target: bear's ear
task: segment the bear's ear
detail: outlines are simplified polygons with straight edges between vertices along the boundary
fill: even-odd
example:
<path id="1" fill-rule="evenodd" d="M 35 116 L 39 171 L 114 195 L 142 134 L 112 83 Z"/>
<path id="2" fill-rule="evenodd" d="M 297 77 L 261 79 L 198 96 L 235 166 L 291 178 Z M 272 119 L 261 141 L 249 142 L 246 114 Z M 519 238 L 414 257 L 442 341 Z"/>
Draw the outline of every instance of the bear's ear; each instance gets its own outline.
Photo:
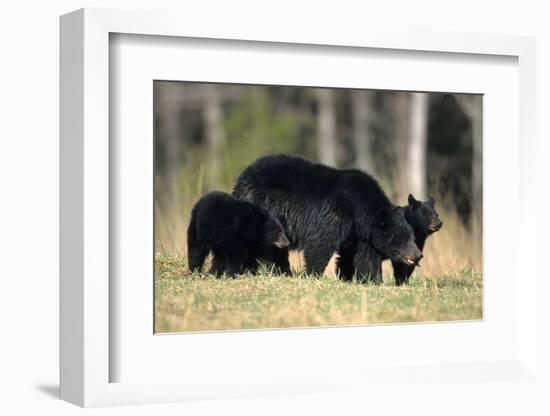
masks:
<path id="1" fill-rule="evenodd" d="M 421 203 L 417 200 L 416 200 L 412 194 L 409 194 L 408 199 L 408 203 L 411 208 L 416 208 Z"/>
<path id="2" fill-rule="evenodd" d="M 435 200 L 433 196 L 430 196 L 427 202 L 427 203 L 433 207 L 435 206 Z"/>

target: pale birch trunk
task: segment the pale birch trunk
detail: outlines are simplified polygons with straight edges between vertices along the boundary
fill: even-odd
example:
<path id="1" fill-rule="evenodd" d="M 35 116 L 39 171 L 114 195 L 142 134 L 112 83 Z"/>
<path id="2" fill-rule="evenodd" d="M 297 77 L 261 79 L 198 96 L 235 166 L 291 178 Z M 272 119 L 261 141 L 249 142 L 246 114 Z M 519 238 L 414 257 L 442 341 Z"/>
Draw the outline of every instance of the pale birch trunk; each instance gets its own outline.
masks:
<path id="1" fill-rule="evenodd" d="M 408 189 L 405 193 L 411 193 L 417 198 L 425 199 L 427 196 L 427 168 L 426 164 L 427 142 L 428 110 L 429 96 L 425 93 L 412 93 L 411 99 L 409 128 L 410 127 L 407 156 L 407 170 L 406 174 L 408 181 Z"/>
<path id="2" fill-rule="evenodd" d="M 330 166 L 337 166 L 338 158 L 338 151 L 336 131 L 336 114 L 334 98 L 334 94 L 332 90 L 328 89 L 317 89 L 318 109 L 318 114 L 317 118 L 318 122 L 318 149 L 320 162 Z"/>

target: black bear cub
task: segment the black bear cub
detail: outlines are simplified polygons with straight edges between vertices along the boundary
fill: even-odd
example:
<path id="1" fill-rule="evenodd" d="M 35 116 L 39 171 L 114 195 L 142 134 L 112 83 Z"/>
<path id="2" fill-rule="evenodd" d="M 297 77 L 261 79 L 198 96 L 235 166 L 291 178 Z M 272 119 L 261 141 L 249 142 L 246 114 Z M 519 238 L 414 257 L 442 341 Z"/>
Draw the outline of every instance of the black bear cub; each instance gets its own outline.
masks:
<path id="1" fill-rule="evenodd" d="M 246 271 L 254 272 L 257 267 L 257 260 L 262 256 L 262 252 L 270 247 L 286 248 L 290 243 L 280 222 L 266 211 L 248 202 L 239 200 L 231 195 L 223 192 L 210 192 L 201 198 L 192 209 L 191 220 L 188 229 L 188 250 L 189 270 L 194 271 L 200 271 L 206 257 L 211 250 L 214 256 L 213 265 L 210 272 L 219 276 L 225 272 L 231 277 Z"/>
<path id="2" fill-rule="evenodd" d="M 435 201 L 432 196 L 426 202 L 416 200 L 412 194 L 409 194 L 408 201 L 408 206 L 404 206 L 405 218 L 412 228 L 415 236 L 415 243 L 422 252 L 426 241 L 431 234 L 440 230 L 443 224 L 435 208 Z M 416 265 L 415 264 L 409 265 L 399 262 L 392 261 L 395 279 L 397 285 L 401 285 L 408 282 L 411 275 Z"/>

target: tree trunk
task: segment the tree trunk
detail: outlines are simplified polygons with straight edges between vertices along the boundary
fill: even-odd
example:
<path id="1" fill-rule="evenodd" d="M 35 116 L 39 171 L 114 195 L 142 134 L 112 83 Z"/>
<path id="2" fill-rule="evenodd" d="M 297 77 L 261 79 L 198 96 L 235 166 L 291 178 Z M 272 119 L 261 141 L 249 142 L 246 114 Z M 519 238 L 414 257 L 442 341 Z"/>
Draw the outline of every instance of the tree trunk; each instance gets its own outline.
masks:
<path id="1" fill-rule="evenodd" d="M 225 144 L 225 138 L 224 119 L 222 102 L 218 86 L 214 85 L 204 85 L 205 100 L 204 121 L 206 142 L 208 147 L 210 164 L 209 167 L 211 182 L 216 183 L 218 179 L 219 175 L 223 148 Z"/>
<path id="2" fill-rule="evenodd" d="M 337 152 L 336 121 L 336 115 L 334 97 L 333 91 L 329 89 L 317 89 L 318 107 L 318 152 L 320 162 L 330 166 L 337 166 L 338 157 Z"/>
<path id="3" fill-rule="evenodd" d="M 482 131 L 482 96 L 478 95 L 455 95 L 455 99 L 462 109 L 465 114 L 469 119 L 471 125 L 472 145 L 471 179 L 472 201 L 472 231 L 476 237 L 481 236 L 482 232 L 482 150 L 483 146 Z"/>
<path id="4" fill-rule="evenodd" d="M 408 189 L 406 192 L 411 193 L 417 198 L 425 199 L 427 196 L 427 168 L 426 166 L 428 111 L 429 96 L 425 93 L 412 93 L 411 99 L 410 118 L 410 125 L 409 139 L 407 149 L 407 170 L 406 175 L 408 179 Z"/>
<path id="5" fill-rule="evenodd" d="M 372 116 L 372 102 L 375 94 L 373 91 L 359 90 L 351 90 L 351 99 L 353 118 L 353 136 L 355 151 L 355 159 L 357 167 L 375 176 L 376 174 L 372 151 L 372 142 L 373 138 L 370 131 Z"/>

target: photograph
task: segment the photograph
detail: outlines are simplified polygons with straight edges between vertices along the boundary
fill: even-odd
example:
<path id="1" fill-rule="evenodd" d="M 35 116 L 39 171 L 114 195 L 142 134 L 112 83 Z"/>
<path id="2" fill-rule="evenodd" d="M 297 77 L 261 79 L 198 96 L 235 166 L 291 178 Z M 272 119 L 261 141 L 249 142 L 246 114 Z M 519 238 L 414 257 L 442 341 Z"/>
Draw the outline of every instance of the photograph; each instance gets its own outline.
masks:
<path id="1" fill-rule="evenodd" d="M 483 320 L 482 94 L 472 94 L 267 85 L 250 85 L 159 80 L 153 81 L 154 144 L 154 333 L 291 328 Z"/>

